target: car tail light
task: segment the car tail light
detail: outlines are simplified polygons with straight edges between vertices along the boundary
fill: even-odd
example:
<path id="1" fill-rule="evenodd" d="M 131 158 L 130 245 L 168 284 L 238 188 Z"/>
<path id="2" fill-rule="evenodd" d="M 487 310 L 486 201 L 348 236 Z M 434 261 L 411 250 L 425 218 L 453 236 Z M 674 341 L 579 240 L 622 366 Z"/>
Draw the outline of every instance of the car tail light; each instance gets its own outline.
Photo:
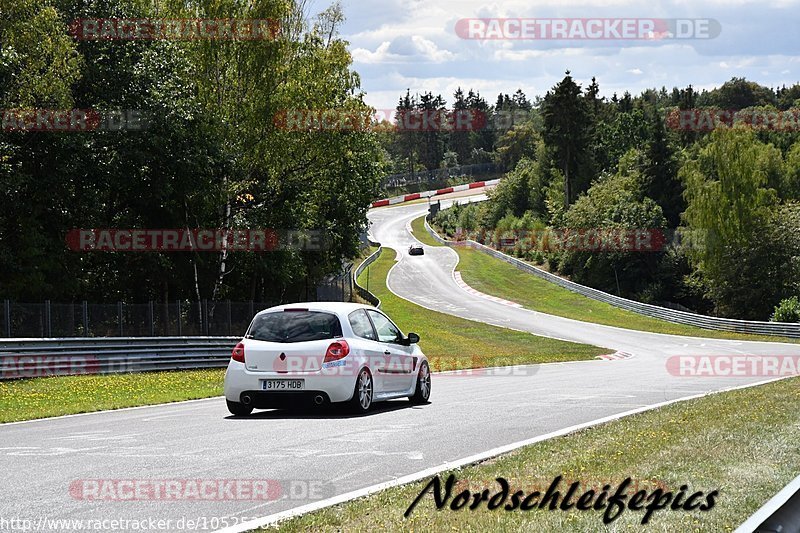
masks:
<path id="1" fill-rule="evenodd" d="M 339 340 L 332 343 L 328 348 L 326 352 L 325 357 L 323 362 L 325 363 L 338 360 L 344 358 L 350 353 L 350 349 L 348 343 L 344 340 Z"/>
<path id="2" fill-rule="evenodd" d="M 240 342 L 236 346 L 233 350 L 231 358 L 236 361 L 243 363 L 245 363 L 245 353 L 244 344 Z"/>

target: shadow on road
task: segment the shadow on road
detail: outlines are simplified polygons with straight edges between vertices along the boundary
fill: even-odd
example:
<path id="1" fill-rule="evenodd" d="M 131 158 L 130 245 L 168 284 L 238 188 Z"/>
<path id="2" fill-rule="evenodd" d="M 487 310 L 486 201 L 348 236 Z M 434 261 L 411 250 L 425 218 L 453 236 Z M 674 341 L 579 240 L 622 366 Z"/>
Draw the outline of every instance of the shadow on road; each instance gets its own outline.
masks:
<path id="1" fill-rule="evenodd" d="M 430 404 L 415 405 L 407 400 L 392 400 L 375 403 L 367 414 L 349 413 L 346 406 L 331 405 L 280 409 L 273 409 L 258 411 L 246 416 L 239 416 L 229 415 L 224 419 L 237 421 L 242 420 L 273 420 L 277 419 L 284 420 L 309 419 L 343 419 L 369 417 L 392 411 L 420 408 Z"/>

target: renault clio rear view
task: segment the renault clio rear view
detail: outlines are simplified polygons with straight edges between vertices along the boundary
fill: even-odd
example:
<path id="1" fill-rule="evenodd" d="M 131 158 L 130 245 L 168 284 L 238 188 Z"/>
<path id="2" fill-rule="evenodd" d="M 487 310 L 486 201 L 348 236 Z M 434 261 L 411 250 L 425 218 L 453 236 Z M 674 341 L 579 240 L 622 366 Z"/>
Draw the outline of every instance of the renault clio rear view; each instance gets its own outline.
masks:
<path id="1" fill-rule="evenodd" d="M 374 402 L 406 397 L 417 403 L 427 403 L 431 389 L 430 369 L 427 359 L 417 344 L 419 337 L 413 333 L 406 335 L 381 311 L 373 307 L 359 304 L 332 302 L 316 302 L 273 307 L 256 315 L 241 342 L 234 348 L 225 377 L 225 394 L 229 411 L 235 415 L 248 415 L 255 409 L 337 404 L 348 404 L 356 412 L 367 412 Z"/>

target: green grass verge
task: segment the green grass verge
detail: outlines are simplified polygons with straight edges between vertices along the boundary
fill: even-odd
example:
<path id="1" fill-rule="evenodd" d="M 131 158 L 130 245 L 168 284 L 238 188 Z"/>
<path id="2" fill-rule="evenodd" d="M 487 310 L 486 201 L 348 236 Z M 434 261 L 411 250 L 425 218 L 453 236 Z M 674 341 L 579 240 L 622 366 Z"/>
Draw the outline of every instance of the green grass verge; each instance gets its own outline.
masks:
<path id="1" fill-rule="evenodd" d="M 445 370 L 449 369 L 591 359 L 609 351 L 602 348 L 541 337 L 464 319 L 426 309 L 400 298 L 388 290 L 385 283 L 389 269 L 395 264 L 395 250 L 386 248 L 375 262 L 358 277 L 359 284 L 367 288 L 381 300 L 381 307 L 397 324 L 405 332 L 413 331 L 421 336 L 420 346 L 431 361 L 432 370 Z"/>
<path id="2" fill-rule="evenodd" d="M 476 290 L 516 302 L 529 309 L 553 315 L 584 321 L 642 331 L 699 337 L 741 340 L 783 342 L 800 342 L 796 339 L 762 335 L 751 335 L 707 329 L 668 322 L 631 312 L 578 294 L 523 271 L 510 264 L 481 252 L 467 247 L 454 247 L 460 258 L 457 268 L 465 282 Z M 415 237 L 424 243 L 433 246 L 439 245 L 424 228 L 424 217 L 413 220 L 411 225 Z"/>
<path id="3" fill-rule="evenodd" d="M 25 379 L 12 381 L 0 381 L 0 422 L 10 422 L 55 416 L 179 401 L 217 396 L 222 394 L 225 369 L 197 370 L 100 375 L 59 376 Z"/>
<path id="4" fill-rule="evenodd" d="M 431 246 L 443 246 L 435 240 L 425 228 L 424 222 L 425 220 L 425 215 L 415 219 L 411 223 L 412 233 L 415 238 L 424 244 Z"/>
<path id="5" fill-rule="evenodd" d="M 719 490 L 715 506 L 707 511 L 672 511 L 668 509 L 655 512 L 646 526 L 640 524 L 645 512 L 626 509 L 610 526 L 614 531 L 732 531 L 797 475 L 800 448 L 791 444 L 800 441 L 800 379 L 794 378 L 762 386 L 724 393 L 675 404 L 526 447 L 500 457 L 454 472 L 459 482 L 452 495 L 466 488 L 476 491 L 488 488 L 493 495 L 500 489 L 494 478 L 504 477 L 513 491 L 545 491 L 555 477 L 562 474 L 561 495 L 568 484 L 580 480 L 582 489 L 618 484 L 629 476 L 640 488 L 651 492 L 660 487 L 676 494 L 685 483 L 689 492 Z M 283 531 L 383 530 L 394 531 L 607 531 L 601 520 L 603 511 L 549 510 L 516 511 L 488 510 L 484 502 L 479 509 L 453 511 L 448 507 L 437 511 L 430 492 L 422 499 L 407 520 L 402 514 L 430 480 L 424 480 L 280 523 Z"/>

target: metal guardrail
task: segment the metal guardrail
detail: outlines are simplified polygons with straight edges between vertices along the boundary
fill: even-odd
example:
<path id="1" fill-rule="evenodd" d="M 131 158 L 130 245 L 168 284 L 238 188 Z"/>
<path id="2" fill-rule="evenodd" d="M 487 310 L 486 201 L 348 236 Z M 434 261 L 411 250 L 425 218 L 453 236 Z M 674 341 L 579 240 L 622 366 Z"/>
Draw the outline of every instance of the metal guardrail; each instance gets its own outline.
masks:
<path id="1" fill-rule="evenodd" d="M 116 337 L 110 338 L 10 339 L 0 340 L 0 380 L 58 375 L 101 374 L 190 369 L 221 368 L 227 366 L 233 348 L 242 337 Z"/>
<path id="2" fill-rule="evenodd" d="M 800 338 L 800 323 L 784 323 L 742 320 L 713 317 L 642 303 L 617 296 L 570 281 L 472 240 L 460 241 L 452 241 L 442 238 L 429 224 L 426 215 L 425 228 L 437 242 L 449 246 L 468 246 L 511 264 L 520 269 L 544 279 L 578 294 L 630 311 L 647 316 L 681 324 L 694 326 L 702 328 L 740 333 Z"/>
<path id="3" fill-rule="evenodd" d="M 378 298 L 367 289 L 358 284 L 357 279 L 360 274 L 381 255 L 383 248 L 379 244 L 375 243 L 380 247 L 368 257 L 358 266 L 353 274 L 353 282 L 356 293 L 363 299 L 376 307 L 380 307 L 380 299 Z M 373 244 L 372 240 L 369 244 Z"/>

